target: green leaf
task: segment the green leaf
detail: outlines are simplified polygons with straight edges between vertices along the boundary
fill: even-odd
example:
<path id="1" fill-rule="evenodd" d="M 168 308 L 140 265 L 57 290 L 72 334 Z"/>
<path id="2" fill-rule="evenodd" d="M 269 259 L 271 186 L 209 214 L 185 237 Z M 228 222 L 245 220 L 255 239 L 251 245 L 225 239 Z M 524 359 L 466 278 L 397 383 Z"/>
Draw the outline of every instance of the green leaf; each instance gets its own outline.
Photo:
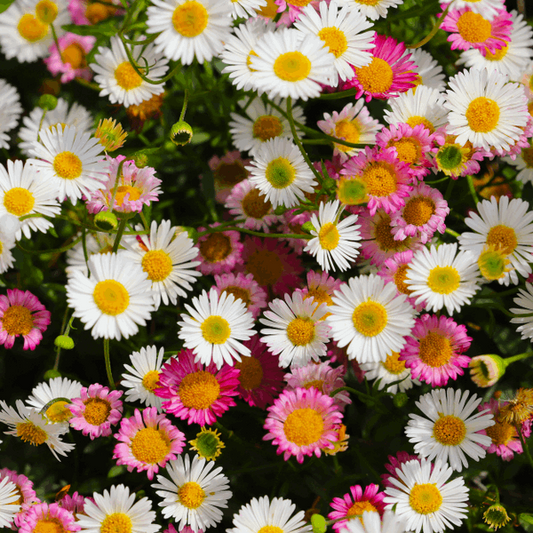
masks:
<path id="1" fill-rule="evenodd" d="M 126 472 L 126 467 L 123 465 L 115 465 L 109 470 L 108 474 L 108 478 L 113 478 L 118 476 L 121 475 Z"/>
<path id="2" fill-rule="evenodd" d="M 4 12 L 5 11 L 13 4 L 14 0 L 0 0 L 0 13 Z"/>
<path id="3" fill-rule="evenodd" d="M 110 37 L 117 34 L 118 30 L 115 19 L 110 19 L 95 25 L 79 25 L 73 24 L 63 25 L 61 29 L 78 35 L 87 36 L 89 35 L 99 37 L 103 36 Z"/>
<path id="4" fill-rule="evenodd" d="M 525 513 L 521 513 L 519 516 L 520 523 L 521 522 L 523 522 L 530 525 L 533 525 L 533 514 Z"/>
<path id="5" fill-rule="evenodd" d="M 325 533 L 327 529 L 326 521 L 325 517 L 317 513 L 318 514 L 313 514 L 311 517 L 311 521 L 313 532 L 314 533 Z"/>

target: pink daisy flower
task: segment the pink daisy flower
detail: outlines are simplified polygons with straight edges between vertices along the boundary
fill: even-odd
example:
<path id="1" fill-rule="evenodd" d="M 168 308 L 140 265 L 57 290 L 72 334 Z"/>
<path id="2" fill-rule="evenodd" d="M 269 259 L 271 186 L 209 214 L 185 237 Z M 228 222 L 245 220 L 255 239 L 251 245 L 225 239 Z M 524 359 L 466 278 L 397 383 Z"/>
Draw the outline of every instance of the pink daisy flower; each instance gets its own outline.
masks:
<path id="1" fill-rule="evenodd" d="M 38 533 L 50 529 L 50 523 L 54 524 L 56 529 L 65 533 L 78 531 L 82 528 L 76 521 L 73 513 L 61 507 L 56 503 L 49 504 L 45 503 L 39 503 L 30 507 L 24 516 L 24 520 L 19 529 L 19 533 Z"/>
<path id="2" fill-rule="evenodd" d="M 391 215 L 391 231 L 395 240 L 402 240 L 408 237 L 418 236 L 421 242 L 425 244 L 430 241 L 436 231 L 443 234 L 446 228 L 444 221 L 450 210 L 448 204 L 439 191 L 424 183 L 420 183 L 415 186 L 406 199 L 403 207 Z"/>
<path id="3" fill-rule="evenodd" d="M 468 350 L 472 340 L 466 333 L 466 326 L 457 324 L 452 318 L 426 314 L 416 319 L 415 324 L 410 335 L 406 337 L 406 343 L 401 352 L 400 360 L 405 361 L 406 367 L 411 369 L 413 379 L 419 379 L 434 386 L 446 386 L 450 378 L 454 380 L 460 375 L 464 374 L 463 368 L 469 367 L 470 357 L 462 354 Z"/>
<path id="4" fill-rule="evenodd" d="M 159 472 L 159 467 L 164 468 L 167 462 L 174 459 L 183 451 L 186 439 L 184 434 L 169 421 L 164 414 L 157 414 L 157 407 L 151 407 L 143 410 L 142 415 L 139 410 L 135 409 L 134 416 L 130 418 L 122 418 L 119 433 L 114 435 L 119 442 L 114 449 L 113 459 L 117 459 L 117 465 L 126 465 L 129 473 L 135 469 L 139 472 L 146 471 L 148 479 L 152 480 L 155 474 Z"/>
<path id="5" fill-rule="evenodd" d="M 372 217 L 378 209 L 382 209 L 387 213 L 394 212 L 405 204 L 404 198 L 409 195 L 411 189 L 410 184 L 409 165 L 397 159 L 397 152 L 395 148 L 388 148 L 383 150 L 377 147 L 371 149 L 368 146 L 356 156 L 352 158 L 345 164 L 341 174 L 359 176 L 364 184 L 368 198 L 368 208 Z"/>
<path id="6" fill-rule="evenodd" d="M 57 502 L 60 507 L 69 511 L 73 513 L 75 516 L 79 514 L 84 514 L 84 507 L 86 499 L 84 496 L 75 491 L 72 496 L 68 494 L 64 494 L 58 502 Z M 93 501 L 93 498 L 87 498 L 92 501 Z"/>
<path id="7" fill-rule="evenodd" d="M 369 50 L 373 57 L 369 65 L 362 67 L 354 68 L 354 77 L 342 85 L 342 91 L 355 87 L 357 91 L 355 98 L 359 99 L 363 94 L 367 103 L 373 98 L 382 99 L 398 96 L 398 93 L 407 91 L 416 86 L 417 75 L 415 71 L 416 66 L 414 62 L 410 60 L 411 54 L 407 53 L 403 42 L 398 43 L 395 39 L 376 34 L 374 48 Z"/>
<path id="8" fill-rule="evenodd" d="M 337 408 L 332 398 L 312 387 L 308 389 L 299 388 L 293 391 L 284 391 L 268 409 L 269 413 L 264 424 L 264 429 L 268 431 L 262 440 L 272 440 L 272 444 L 278 446 L 277 455 L 283 454 L 286 462 L 291 456 L 295 456 L 298 463 L 302 463 L 305 456 L 315 455 L 320 458 L 322 450 L 335 448 L 333 443 L 339 438 L 335 427 L 342 422 L 342 414 Z"/>
<path id="9" fill-rule="evenodd" d="M 300 14 L 307 5 L 312 5 L 318 12 L 318 8 L 320 0 L 275 0 L 275 4 L 279 6 L 277 12 L 283 14 L 277 24 L 281 25 L 289 26 L 300 18 Z M 289 12 L 286 12 L 287 8 Z"/>
<path id="10" fill-rule="evenodd" d="M 51 314 L 30 291 L 22 291 L 18 289 L 7 289 L 7 295 L 0 295 L 0 345 L 3 344 L 6 349 L 12 348 L 16 337 L 22 336 L 24 340 L 23 350 L 34 350 L 42 339 L 42 334 L 47 328 L 51 321 Z"/>
<path id="11" fill-rule="evenodd" d="M 208 163 L 209 167 L 213 173 L 215 193 L 215 200 L 219 203 L 224 204 L 227 198 L 235 185 L 248 178 L 250 174 L 246 167 L 251 163 L 251 159 L 243 159 L 239 150 L 226 153 L 223 157 L 213 156 Z"/>
<path id="12" fill-rule="evenodd" d="M 97 1 L 83 0 L 69 0 L 68 5 L 68 9 L 74 24 L 79 25 L 87 25 L 96 24 L 116 14 L 123 13 L 123 10 L 119 9 L 120 5 L 115 7 L 108 4 L 120 4 L 119 0 L 112 0 L 104 4 Z"/>
<path id="13" fill-rule="evenodd" d="M 93 440 L 98 437 L 107 436 L 112 434 L 111 425 L 116 425 L 122 417 L 123 405 L 120 399 L 124 391 L 114 390 L 110 392 L 109 388 L 96 383 L 89 386 L 89 388 L 83 387 L 80 393 L 80 397 L 72 399 L 72 403 L 67 406 L 74 416 L 69 421 L 72 428 L 82 431 L 84 436 L 88 436 Z"/>
<path id="14" fill-rule="evenodd" d="M 162 405 L 164 410 L 183 420 L 187 420 L 189 425 L 195 423 L 201 426 L 211 425 L 225 412 L 231 407 L 235 406 L 235 402 L 232 397 L 237 395 L 239 369 L 225 365 L 218 371 L 214 362 L 205 367 L 202 363 L 194 363 L 195 356 L 191 349 L 184 349 L 175 357 L 170 358 L 162 368 L 159 379 L 160 387 L 155 390 L 156 395 L 167 400 Z"/>
<path id="15" fill-rule="evenodd" d="M 330 520 L 338 520 L 346 517 L 346 520 L 340 520 L 332 525 L 333 529 L 337 532 L 346 527 L 349 520 L 358 517 L 362 521 L 361 515 L 366 511 L 377 512 L 382 515 L 385 507 L 383 500 L 385 496 L 385 492 L 379 492 L 379 486 L 376 484 L 371 484 L 365 487 L 364 492 L 360 485 L 350 486 L 350 492 L 345 494 L 342 498 L 334 498 L 330 505 L 334 510 L 327 515 Z"/>
<path id="16" fill-rule="evenodd" d="M 334 304 L 331 298 L 336 290 L 339 290 L 343 283 L 342 281 L 334 278 L 324 271 L 320 273 L 312 271 L 307 272 L 307 286 L 302 289 L 296 289 L 296 292 L 301 292 L 305 299 L 311 297 L 320 304 L 325 303 L 329 306 Z"/>
<path id="17" fill-rule="evenodd" d="M 155 169 L 151 167 L 137 168 L 133 160 L 128 160 L 123 164 L 113 208 L 117 212 L 141 212 L 144 205 L 149 206 L 152 201 L 158 201 L 158 197 L 161 192 L 161 180 L 155 177 Z M 122 154 L 114 158 L 107 156 L 108 168 L 107 179 L 102 188 L 94 192 L 87 203 L 87 210 L 92 214 L 109 210 L 120 163 L 126 159 Z"/>
<path id="18" fill-rule="evenodd" d="M 468 7 L 455 10 L 450 10 L 439 28 L 451 33 L 447 39 L 451 43 L 451 50 L 467 50 L 471 48 L 475 48 L 481 50 L 487 50 L 492 54 L 504 47 L 511 41 L 510 36 L 512 28 L 512 15 L 504 9 L 498 10 L 498 14 L 491 20 L 484 17 L 480 14 L 473 11 Z"/>
<path id="19" fill-rule="evenodd" d="M 92 36 L 82 36 L 71 33 L 67 33 L 58 39 L 60 50 L 60 54 L 55 43 L 50 46 L 50 56 L 43 60 L 53 76 L 61 74 L 60 83 L 67 83 L 77 77 L 90 81 L 93 74 L 86 61 L 86 56 L 92 49 L 96 41 L 96 37 Z"/>
<path id="20" fill-rule="evenodd" d="M 201 264 L 196 268 L 204 275 L 213 274 L 218 274 L 230 272 L 238 265 L 242 264 L 242 256 L 243 244 L 239 241 L 240 237 L 239 231 L 228 231 L 208 233 L 198 238 L 197 245 L 199 252 L 198 258 Z M 221 225 L 217 222 L 208 226 L 213 229 Z M 201 227 L 197 229 L 199 233 L 205 232 L 207 228 Z"/>
<path id="21" fill-rule="evenodd" d="M 389 482 L 390 478 L 399 479 L 396 472 L 397 469 L 401 469 L 402 464 L 412 460 L 417 460 L 421 462 L 420 458 L 416 455 L 412 455 L 404 451 L 399 451 L 395 456 L 389 455 L 388 458 L 389 462 L 384 465 L 389 474 L 382 474 L 381 476 L 382 482 L 385 487 L 396 487 L 390 481 Z"/>
<path id="22" fill-rule="evenodd" d="M 263 308 L 267 307 L 267 293 L 254 279 L 252 274 L 237 273 L 237 274 L 230 273 L 230 274 L 215 275 L 215 288 L 219 296 L 223 293 L 232 293 L 234 297 L 243 301 L 248 309 L 252 314 L 255 320 Z"/>
<path id="23" fill-rule="evenodd" d="M 303 224 L 311 220 L 312 214 L 309 210 L 298 214 L 297 209 L 293 209 L 285 212 L 280 218 L 281 225 L 278 230 L 279 233 L 290 234 L 306 234 L 302 229 Z M 308 239 L 288 238 L 279 239 L 290 245 L 298 255 L 302 255 L 304 247 L 309 243 Z"/>
<path id="24" fill-rule="evenodd" d="M 283 371 L 279 366 L 279 358 L 271 353 L 266 345 L 260 341 L 259 336 L 256 335 L 251 339 L 242 343 L 251 350 L 251 357 L 243 357 L 241 362 L 235 364 L 235 367 L 240 370 L 238 391 L 240 397 L 251 406 L 256 406 L 263 409 L 272 404 L 283 388 Z"/>

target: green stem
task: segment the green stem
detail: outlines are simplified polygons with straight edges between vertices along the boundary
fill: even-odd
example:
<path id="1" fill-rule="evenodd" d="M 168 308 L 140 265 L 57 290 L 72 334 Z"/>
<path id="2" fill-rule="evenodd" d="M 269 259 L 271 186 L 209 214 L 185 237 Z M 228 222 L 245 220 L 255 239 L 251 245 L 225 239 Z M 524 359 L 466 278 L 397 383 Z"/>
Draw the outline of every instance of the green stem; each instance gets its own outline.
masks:
<path id="1" fill-rule="evenodd" d="M 225 227 L 217 226 L 198 233 L 197 238 L 213 233 L 227 231 L 237 231 L 243 233 L 265 238 L 271 238 L 312 239 L 314 236 L 307 234 L 277 234 L 266 233 L 249 230 L 245 228 L 237 227 Z"/>
<path id="2" fill-rule="evenodd" d="M 115 200 L 119 184 L 120 178 L 122 174 L 122 169 L 126 159 L 123 159 L 119 164 L 117 171 L 111 200 L 109 206 L 109 210 L 113 210 L 115 206 Z"/>
<path id="3" fill-rule="evenodd" d="M 424 39 L 413 45 L 409 45 L 405 47 L 409 49 L 414 49 L 419 48 L 424 45 L 428 42 L 435 36 L 441 25 L 444 19 L 448 13 L 453 2 L 452 0 L 448 5 L 444 12 L 442 13 L 441 17 L 437 19 L 437 21 L 428 35 Z"/>
<path id="4" fill-rule="evenodd" d="M 529 357 L 533 356 L 533 352 L 527 352 L 525 353 L 520 354 L 510 357 L 504 358 L 503 360 L 506 366 L 517 361 L 529 358 Z"/>
<path id="5" fill-rule="evenodd" d="M 185 88 L 184 93 L 184 99 L 183 103 L 182 108 L 179 119 L 180 122 L 184 120 L 185 114 L 187 109 L 189 92 L 188 88 Z"/>
<path id="6" fill-rule="evenodd" d="M 479 201 L 475 188 L 473 181 L 473 176 L 468 174 L 467 179 L 468 185 L 470 193 L 474 201 L 476 206 L 479 202 Z"/>
<path id="7" fill-rule="evenodd" d="M 110 353 L 109 346 L 110 348 L 110 343 L 109 339 L 105 338 L 104 341 L 104 351 L 106 371 L 107 376 L 110 387 L 113 391 L 115 388 L 115 386 L 111 368 Z"/>
<path id="8" fill-rule="evenodd" d="M 68 306 L 65 310 L 65 311 L 60 331 L 62 335 L 67 334 L 67 336 L 70 329 L 70 320 L 67 324 L 68 313 L 69 309 Z M 53 370 L 58 370 L 59 363 L 60 359 L 61 347 L 57 345 L 56 350 L 56 356 L 53 368 Z"/>
<path id="9" fill-rule="evenodd" d="M 16 245 L 19 249 L 26 253 L 31 254 L 58 253 L 62 253 L 70 249 L 80 242 L 83 237 L 81 236 L 74 241 L 70 244 L 63 247 L 54 249 L 35 250 L 31 250 L 23 248 L 17 241 Z"/>
<path id="10" fill-rule="evenodd" d="M 343 98 L 350 97 L 355 95 L 357 91 L 356 89 L 348 89 L 350 90 L 336 92 L 334 93 L 322 93 L 319 98 L 319 99 L 324 100 L 333 100 Z"/>
<path id="11" fill-rule="evenodd" d="M 453 190 L 456 180 L 449 178 L 449 182 L 448 182 L 444 197 L 444 199 L 448 202 L 451 197 L 452 190 Z"/>
<path id="12" fill-rule="evenodd" d="M 65 62 L 63 58 L 62 52 L 61 52 L 59 43 L 56 31 L 54 26 L 51 22 L 50 25 L 54 42 L 56 46 L 57 50 L 58 53 L 62 63 L 64 64 Z"/>
<path id="13" fill-rule="evenodd" d="M 456 238 L 457 238 L 461 235 L 459 233 L 455 231 L 448 227 L 446 227 L 445 232 L 451 235 Z"/>
<path id="14" fill-rule="evenodd" d="M 128 217 L 125 217 L 120 219 L 120 221 L 118 229 L 113 246 L 112 251 L 112 253 L 117 253 L 120 243 L 122 237 L 127 223 Z"/>

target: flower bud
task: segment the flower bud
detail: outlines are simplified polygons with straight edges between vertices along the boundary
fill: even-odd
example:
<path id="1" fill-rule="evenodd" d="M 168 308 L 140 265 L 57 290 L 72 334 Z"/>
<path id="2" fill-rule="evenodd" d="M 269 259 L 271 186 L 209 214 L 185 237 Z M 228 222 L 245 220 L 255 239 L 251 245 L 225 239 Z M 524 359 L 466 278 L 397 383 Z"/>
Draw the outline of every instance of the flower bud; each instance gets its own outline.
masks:
<path id="1" fill-rule="evenodd" d="M 116 229 L 118 225 L 118 220 L 114 213 L 107 211 L 101 211 L 95 216 L 94 221 L 98 228 L 104 231 L 108 231 Z"/>
<path id="2" fill-rule="evenodd" d="M 469 364 L 471 378 L 474 383 L 480 387 L 487 388 L 493 385 L 504 375 L 506 367 L 505 360 L 495 354 L 488 354 L 473 357 Z"/>
<path id="3" fill-rule="evenodd" d="M 170 134 L 170 138 L 173 143 L 178 146 L 182 146 L 189 143 L 192 139 L 193 135 L 193 131 L 191 126 L 181 119 L 172 126 Z"/>
<path id="4" fill-rule="evenodd" d="M 61 349 L 70 350 L 74 348 L 74 343 L 73 339 L 66 335 L 60 335 L 58 336 L 57 336 L 54 342 L 55 346 L 61 348 Z"/>
<path id="5" fill-rule="evenodd" d="M 46 371 L 44 375 L 44 379 L 47 380 L 52 379 L 57 377 L 61 377 L 61 373 L 57 370 L 53 369 L 49 369 L 51 370 Z"/>
<path id="6" fill-rule="evenodd" d="M 483 515 L 483 519 L 487 525 L 488 524 L 490 528 L 495 530 L 506 525 L 510 520 L 510 518 L 505 509 L 502 505 L 498 503 L 490 506 Z"/>
<path id="7" fill-rule="evenodd" d="M 50 94 L 44 94 L 39 98 L 38 102 L 38 106 L 42 109 L 48 111 L 54 110 L 56 108 L 57 104 L 58 101 L 56 97 Z"/>

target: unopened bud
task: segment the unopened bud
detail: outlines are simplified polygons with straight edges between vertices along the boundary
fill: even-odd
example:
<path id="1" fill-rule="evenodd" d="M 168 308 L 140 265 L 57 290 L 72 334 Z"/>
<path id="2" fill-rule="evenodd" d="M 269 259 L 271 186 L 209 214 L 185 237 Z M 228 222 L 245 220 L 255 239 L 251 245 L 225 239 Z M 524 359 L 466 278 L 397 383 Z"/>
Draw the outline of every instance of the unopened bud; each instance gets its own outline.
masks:
<path id="1" fill-rule="evenodd" d="M 495 354 L 487 354 L 473 357 L 469 364 L 471 380 L 480 387 L 487 388 L 493 385 L 504 375 L 506 367 L 505 361 L 502 358 Z"/>
<path id="2" fill-rule="evenodd" d="M 55 369 L 51 369 L 47 371 L 46 371 L 44 375 L 44 379 L 47 380 L 53 379 L 54 378 L 61 377 L 61 373 L 57 370 Z"/>
<path id="3" fill-rule="evenodd" d="M 104 231 L 108 231 L 116 229 L 118 226 L 118 221 L 116 216 L 114 213 L 107 211 L 101 211 L 95 216 L 94 221 L 98 228 Z"/>
<path id="4" fill-rule="evenodd" d="M 69 350 L 73 349 L 75 345 L 74 346 L 74 342 L 72 338 L 66 335 L 60 335 L 58 336 L 57 336 L 54 342 L 55 346 L 56 346 L 62 349 Z"/>
<path id="5" fill-rule="evenodd" d="M 489 507 L 483 514 L 483 519 L 487 525 L 488 524 L 490 528 L 495 530 L 499 528 L 504 526 L 511 520 L 505 508 L 500 504 L 494 504 Z"/>
<path id="6" fill-rule="evenodd" d="M 407 394 L 403 392 L 400 392 L 393 396 L 393 403 L 397 408 L 401 408 L 405 406 L 408 402 L 409 399 Z"/>
<path id="7" fill-rule="evenodd" d="M 193 135 L 193 131 L 191 126 L 187 123 L 182 120 L 177 122 L 172 126 L 170 134 L 170 138 L 172 142 L 178 146 L 182 146 L 189 143 L 192 139 Z"/>
<path id="8" fill-rule="evenodd" d="M 58 101 L 56 97 L 50 94 L 44 94 L 39 98 L 38 103 L 38 107 L 39 107 L 44 110 L 49 111 L 53 110 L 56 108 L 57 104 Z"/>

